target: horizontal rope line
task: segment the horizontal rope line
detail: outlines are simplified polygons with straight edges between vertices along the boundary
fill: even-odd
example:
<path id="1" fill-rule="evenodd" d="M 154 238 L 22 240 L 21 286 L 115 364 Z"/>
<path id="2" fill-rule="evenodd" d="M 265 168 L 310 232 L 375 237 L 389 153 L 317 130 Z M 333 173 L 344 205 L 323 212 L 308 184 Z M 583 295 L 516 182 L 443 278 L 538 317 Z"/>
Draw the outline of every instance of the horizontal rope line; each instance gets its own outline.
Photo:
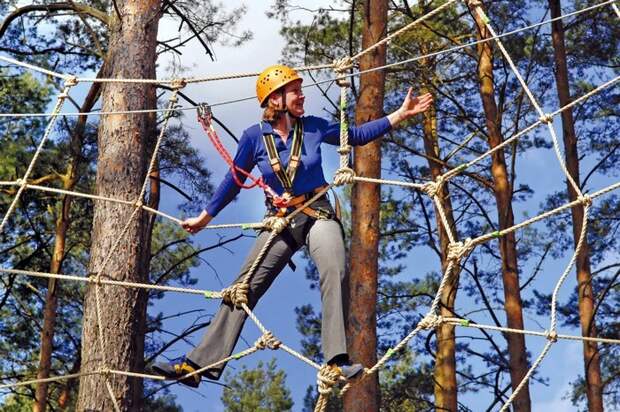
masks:
<path id="1" fill-rule="evenodd" d="M 353 179 L 356 181 L 371 183 L 384 184 L 402 186 L 406 187 L 410 187 L 418 189 L 422 189 L 423 185 L 422 184 L 407 182 L 398 181 L 394 180 L 384 179 L 371 178 L 362 176 L 355 176 Z"/>
<path id="2" fill-rule="evenodd" d="M 488 240 L 495 238 L 500 237 L 532 224 L 570 208 L 583 204 L 583 200 L 578 199 L 567 203 L 557 208 L 553 209 L 506 229 L 486 234 L 472 240 L 472 243 L 475 245 L 483 243 Z M 602 189 L 594 193 L 583 195 L 593 199 L 601 196 L 616 189 L 620 188 L 620 182 L 617 182 Z"/>
<path id="3" fill-rule="evenodd" d="M 0 55 L 0 60 L 4 61 L 8 63 L 26 68 L 48 75 L 66 80 L 72 79 L 74 76 L 63 74 L 46 69 L 38 66 L 23 62 L 17 60 L 12 58 Z"/>
<path id="4" fill-rule="evenodd" d="M 457 326 L 489 330 L 493 330 L 503 332 L 527 335 L 537 336 L 549 338 L 550 336 L 550 331 L 536 331 L 521 329 L 516 329 L 505 327 L 468 322 L 457 318 L 450 318 L 445 320 L 445 323 Z M 557 339 L 580 341 L 585 341 L 612 344 L 620 344 L 620 339 L 615 339 L 594 337 L 590 337 L 562 334 L 556 334 Z"/>
<path id="5" fill-rule="evenodd" d="M 338 78 L 351 77 L 356 77 L 362 74 L 368 73 L 410 63 L 431 57 L 435 57 L 443 54 L 450 53 L 512 35 L 560 20 L 590 11 L 618 1 L 619 0 L 609 0 L 602 3 L 591 6 L 560 16 L 497 35 L 498 36 L 491 37 L 416 57 L 362 71 L 344 74 L 325 80 L 311 83 L 304 86 L 305 88 L 332 82 Z M 103 115 L 153 113 L 170 111 L 162 108 L 163 109 L 150 109 L 123 111 L 99 112 L 78 112 L 62 113 L 59 115 L 66 116 Z M 51 113 L 27 113 L 13 114 L 1 113 L 0 117 L 38 117 L 51 116 Z M 250 100 L 256 99 L 256 95 L 211 104 L 212 107 L 220 106 Z M 311 66 L 307 68 L 296 68 L 300 71 L 306 71 L 332 68 L 332 63 L 323 65 Z M 170 79 L 160 80 L 148 79 L 144 79 L 151 83 L 156 82 L 161 82 L 165 84 L 174 82 Z M 183 107 L 172 110 L 177 111 L 194 110 L 196 107 Z M 222 79 L 223 75 L 221 76 L 205 77 L 203 81 L 208 81 L 208 79 Z M 79 79 L 82 81 L 89 81 L 98 79 Z M 186 83 L 193 83 L 192 79 L 186 79 Z M 258 75 L 260 72 L 253 72 L 252 75 Z M 121 79 L 108 79 L 120 81 Z M 102 81 L 106 79 L 99 79 Z"/>
<path id="6" fill-rule="evenodd" d="M 87 199 L 104 201 L 132 206 L 135 205 L 135 201 L 121 200 L 123 199 L 112 198 L 80 192 L 72 191 L 56 188 L 38 185 L 27 184 L 25 188 L 41 191 L 68 195 Z M 263 224 L 259 222 L 255 222 L 251 223 L 208 225 L 203 229 L 224 229 L 231 228 L 254 229 L 262 228 Z M 142 204 L 142 209 L 170 220 L 179 224 L 183 221 L 176 217 L 167 214 L 158 210 Z M 0 186 L 19 186 L 22 184 L 17 181 L 0 181 Z"/>
<path id="7" fill-rule="evenodd" d="M 157 285 L 145 283 L 129 282 L 106 279 L 101 279 L 97 280 L 94 276 L 92 277 L 81 276 L 61 274 L 13 269 L 8 269 L 0 268 L 0 273 L 15 274 L 15 275 L 32 276 L 42 278 L 67 280 L 88 283 L 127 287 L 140 289 L 155 290 L 178 292 L 183 293 L 203 295 L 210 298 L 217 299 L 222 298 L 221 291 L 215 291 L 167 286 Z"/>

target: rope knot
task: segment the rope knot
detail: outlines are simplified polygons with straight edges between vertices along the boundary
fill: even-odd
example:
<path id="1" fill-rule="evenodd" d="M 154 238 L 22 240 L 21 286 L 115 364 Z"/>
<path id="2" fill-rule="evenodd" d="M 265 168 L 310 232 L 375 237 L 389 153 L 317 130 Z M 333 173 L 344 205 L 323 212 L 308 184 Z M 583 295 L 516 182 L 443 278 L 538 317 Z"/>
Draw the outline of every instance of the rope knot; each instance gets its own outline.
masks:
<path id="1" fill-rule="evenodd" d="M 138 199 L 140 200 L 135 201 L 133 205 L 137 208 L 142 208 L 144 205 L 144 203 L 142 199 Z"/>
<path id="2" fill-rule="evenodd" d="M 431 181 L 424 184 L 422 188 L 422 189 L 430 198 L 434 197 L 438 194 L 442 187 L 443 183 L 443 177 L 441 176 L 434 181 Z"/>
<path id="3" fill-rule="evenodd" d="M 419 323 L 419 327 L 423 329 L 433 329 L 438 327 L 441 326 L 444 320 L 443 317 L 440 316 L 433 313 L 428 313 Z"/>
<path id="4" fill-rule="evenodd" d="M 340 186 L 346 184 L 350 184 L 354 183 L 356 174 L 354 170 L 350 168 L 347 167 L 343 168 L 339 168 L 336 172 L 334 178 L 334 186 Z"/>
<path id="5" fill-rule="evenodd" d="M 78 84 L 78 78 L 75 76 L 70 76 L 65 79 L 64 87 L 72 87 Z"/>
<path id="6" fill-rule="evenodd" d="M 556 331 L 554 330 L 553 330 L 546 333 L 546 338 L 551 342 L 557 342 L 558 338 L 558 335 Z"/>
<path id="7" fill-rule="evenodd" d="M 101 286 L 102 282 L 101 281 L 101 277 L 99 272 L 90 272 L 87 276 L 90 282 L 94 283 L 98 286 Z"/>
<path id="8" fill-rule="evenodd" d="M 247 295 L 249 290 L 249 285 L 246 283 L 236 283 L 227 288 L 223 289 L 221 292 L 223 301 L 231 304 L 237 307 L 240 307 L 244 304 L 248 303 Z"/>
<path id="9" fill-rule="evenodd" d="M 282 342 L 275 338 L 272 333 L 268 331 L 263 334 L 255 343 L 255 347 L 259 350 L 263 350 L 266 348 L 273 350 L 278 350 Z"/>
<path id="10" fill-rule="evenodd" d="M 452 260 L 459 261 L 463 257 L 470 253 L 475 246 L 471 238 L 468 238 L 463 241 L 455 242 L 448 245 L 448 249 L 447 258 L 448 260 Z"/>
<path id="11" fill-rule="evenodd" d="M 187 84 L 187 82 L 185 78 L 181 78 L 177 79 L 174 79 L 172 82 L 171 87 L 175 90 L 179 90 L 184 88 Z"/>
<path id="12" fill-rule="evenodd" d="M 542 115 L 541 115 L 539 119 L 540 122 L 546 124 L 551 123 L 553 120 L 553 115 L 546 113 Z"/>
<path id="13" fill-rule="evenodd" d="M 274 232 L 279 233 L 286 229 L 289 223 L 287 218 L 274 216 L 269 216 L 263 220 L 263 227 L 269 230 Z"/>
<path id="14" fill-rule="evenodd" d="M 27 184 L 26 180 L 25 180 L 22 178 L 17 178 L 19 179 L 15 180 L 15 184 L 19 186 L 25 186 Z"/>
<path id="15" fill-rule="evenodd" d="M 339 74 L 341 74 L 352 67 L 353 66 L 353 62 L 351 58 L 349 56 L 345 56 L 345 57 L 339 59 L 335 59 L 333 62 L 333 67 L 335 72 Z"/>
<path id="16" fill-rule="evenodd" d="M 346 144 L 348 145 L 343 145 L 338 147 L 337 151 L 341 156 L 344 155 L 349 155 L 351 151 L 352 147 L 353 146 Z"/>
<path id="17" fill-rule="evenodd" d="M 354 65 L 350 57 L 345 57 L 343 58 L 334 60 L 333 65 L 334 70 L 338 78 L 336 80 L 337 85 L 341 87 L 351 87 L 351 82 L 347 77 L 343 77 L 346 71 Z"/>
<path id="18" fill-rule="evenodd" d="M 336 366 L 332 366 L 326 364 L 321 367 L 317 375 L 317 381 L 318 391 L 320 395 L 326 396 L 330 394 L 334 386 L 338 381 L 341 376 L 341 370 Z"/>
<path id="19" fill-rule="evenodd" d="M 581 204 L 588 207 L 592 205 L 593 200 L 591 196 L 586 194 L 581 196 L 577 199 L 581 202 Z"/>

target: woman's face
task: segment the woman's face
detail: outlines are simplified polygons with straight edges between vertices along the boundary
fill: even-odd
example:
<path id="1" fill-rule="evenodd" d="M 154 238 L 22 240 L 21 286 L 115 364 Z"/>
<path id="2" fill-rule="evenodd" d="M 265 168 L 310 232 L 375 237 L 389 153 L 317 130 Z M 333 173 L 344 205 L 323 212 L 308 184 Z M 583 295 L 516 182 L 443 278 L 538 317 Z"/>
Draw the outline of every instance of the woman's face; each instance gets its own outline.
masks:
<path id="1" fill-rule="evenodd" d="M 291 115 L 298 117 L 302 116 L 305 112 L 304 107 L 305 97 L 302 90 L 302 79 L 296 80 L 284 86 L 284 94 L 286 101 L 286 106 Z"/>

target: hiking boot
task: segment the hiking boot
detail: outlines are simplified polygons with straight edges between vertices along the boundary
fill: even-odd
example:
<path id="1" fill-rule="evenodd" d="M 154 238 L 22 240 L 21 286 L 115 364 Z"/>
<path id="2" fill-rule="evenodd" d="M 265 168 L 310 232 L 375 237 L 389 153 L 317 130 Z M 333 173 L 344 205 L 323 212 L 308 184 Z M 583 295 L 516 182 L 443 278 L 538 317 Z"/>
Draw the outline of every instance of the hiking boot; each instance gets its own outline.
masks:
<path id="1" fill-rule="evenodd" d="M 347 363 L 344 363 L 335 365 L 340 369 L 342 375 L 347 379 L 352 379 L 358 376 L 364 369 L 363 365 L 358 363 L 353 364 Z"/>
<path id="2" fill-rule="evenodd" d="M 198 369 L 199 368 L 183 356 L 178 358 L 173 359 L 168 362 L 157 362 L 152 365 L 151 369 L 156 372 L 171 380 L 179 380 L 182 383 L 193 388 L 197 388 L 201 381 L 201 377 L 199 373 L 180 380 L 178 379 Z"/>

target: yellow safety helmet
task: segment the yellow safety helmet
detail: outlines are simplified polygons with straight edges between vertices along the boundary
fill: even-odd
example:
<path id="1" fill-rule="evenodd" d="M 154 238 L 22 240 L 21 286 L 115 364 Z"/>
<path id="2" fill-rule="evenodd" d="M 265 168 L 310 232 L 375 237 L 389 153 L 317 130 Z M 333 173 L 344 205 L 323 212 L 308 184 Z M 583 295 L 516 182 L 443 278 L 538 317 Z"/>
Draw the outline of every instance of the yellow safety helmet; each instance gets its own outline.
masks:
<path id="1" fill-rule="evenodd" d="M 282 65 L 272 65 L 263 70 L 258 77 L 256 84 L 256 89 L 257 97 L 260 103 L 263 108 L 269 95 L 274 91 L 296 80 L 302 80 L 295 69 Z"/>

